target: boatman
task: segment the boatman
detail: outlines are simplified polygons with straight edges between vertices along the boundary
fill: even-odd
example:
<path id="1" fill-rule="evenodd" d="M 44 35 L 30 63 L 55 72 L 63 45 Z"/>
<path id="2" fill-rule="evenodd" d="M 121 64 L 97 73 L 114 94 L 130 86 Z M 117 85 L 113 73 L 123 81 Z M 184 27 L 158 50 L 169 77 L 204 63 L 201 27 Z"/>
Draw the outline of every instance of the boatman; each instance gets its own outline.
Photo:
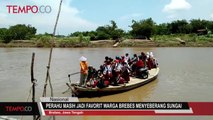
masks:
<path id="1" fill-rule="evenodd" d="M 81 68 L 80 73 L 81 73 L 80 76 L 80 81 L 79 86 L 85 87 L 86 85 L 86 81 L 88 73 L 88 67 L 87 58 L 83 56 L 80 58 L 80 70 Z"/>

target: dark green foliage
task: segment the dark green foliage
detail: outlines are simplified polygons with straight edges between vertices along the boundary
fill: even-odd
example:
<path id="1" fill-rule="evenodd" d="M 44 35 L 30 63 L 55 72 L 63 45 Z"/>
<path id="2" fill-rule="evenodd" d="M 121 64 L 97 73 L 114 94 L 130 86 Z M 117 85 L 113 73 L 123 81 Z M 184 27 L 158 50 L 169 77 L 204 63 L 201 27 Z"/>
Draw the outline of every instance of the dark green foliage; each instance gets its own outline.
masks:
<path id="1" fill-rule="evenodd" d="M 158 25 L 151 19 L 153 18 L 147 18 L 149 19 L 145 19 L 138 21 L 133 20 L 131 25 L 129 26 L 133 29 L 132 30 L 128 32 L 126 32 L 118 27 L 115 21 L 111 20 L 109 25 L 100 26 L 94 31 L 86 31 L 82 32 L 78 31 L 71 34 L 67 36 L 62 35 L 58 35 L 54 37 L 60 38 L 73 37 L 78 38 L 79 42 L 82 43 L 89 43 L 90 40 L 104 40 L 108 39 L 115 40 L 121 40 L 121 38 L 130 39 L 138 38 L 145 39 L 149 39 L 154 35 L 163 35 L 184 34 L 189 34 L 204 35 L 208 34 L 213 33 L 213 21 L 197 19 L 193 19 L 189 21 L 185 20 L 177 20 L 170 23 L 166 23 L 158 24 Z M 35 35 L 37 30 L 35 29 L 37 28 L 30 26 L 32 25 L 16 24 L 18 25 L 11 26 L 7 29 L 8 28 L 0 28 L 0 41 L 6 43 L 8 43 L 12 40 L 31 40 L 35 39 L 45 43 L 44 45 L 48 44 L 48 40 L 39 39 L 43 36 L 47 37 L 52 37 L 52 34 L 47 33 L 43 34 Z M 88 39 L 83 39 L 86 38 Z"/>
<path id="2" fill-rule="evenodd" d="M 211 31 L 212 34 L 213 32 L 213 21 L 209 21 L 207 24 L 207 27 L 209 31 Z"/>
<path id="3" fill-rule="evenodd" d="M 101 31 L 97 32 L 97 34 L 96 39 L 99 40 L 103 40 L 110 39 L 110 35 L 104 32 L 104 31 Z"/>
<path id="4" fill-rule="evenodd" d="M 111 25 L 100 26 L 95 30 L 97 31 L 92 31 L 80 32 L 78 31 L 73 33 L 68 36 L 73 37 L 78 37 L 79 35 L 88 36 L 90 37 L 90 40 L 100 40 L 111 39 L 115 40 L 119 39 L 124 35 L 124 31 L 123 30 L 118 28 L 116 23 L 114 22 L 116 21 L 110 21 L 111 23 Z"/>
<path id="5" fill-rule="evenodd" d="M 8 42 L 12 41 L 12 36 L 11 31 L 5 28 L 1 28 L 0 31 L 0 39 L 3 40 L 3 43 L 10 43 Z"/>
<path id="6" fill-rule="evenodd" d="M 167 23 L 163 23 L 163 24 L 156 25 L 155 30 L 155 34 L 160 35 L 167 35 L 171 33 L 169 29 L 169 25 Z"/>
<path id="7" fill-rule="evenodd" d="M 111 27 L 110 25 L 102 26 L 101 26 L 96 29 L 97 35 L 97 39 L 101 39 L 99 40 L 106 39 L 110 39 L 117 40 L 121 38 L 124 34 L 124 31 L 123 30 L 118 28 L 116 23 L 114 22 L 116 21 L 111 20 L 113 21 L 109 21 L 111 22 Z"/>
<path id="8" fill-rule="evenodd" d="M 11 26 L 9 29 L 11 33 L 13 36 L 12 36 L 14 40 L 24 40 L 32 38 L 36 33 L 36 28 L 32 27 L 30 26 L 32 25 L 27 25 L 27 26 L 23 24 L 18 24 L 14 26 Z"/>
<path id="9" fill-rule="evenodd" d="M 194 19 L 190 21 L 192 23 L 190 23 L 192 27 L 192 31 L 193 33 L 197 33 L 198 30 L 205 29 L 207 28 L 207 25 L 209 21 L 197 19 Z"/>
<path id="10" fill-rule="evenodd" d="M 90 38 L 90 40 L 101 40 L 110 39 L 117 40 L 121 38 L 125 38 L 130 39 L 134 38 L 137 39 L 151 39 L 149 38 L 153 35 L 161 35 L 180 34 L 192 34 L 194 33 L 199 34 L 199 30 L 207 30 L 203 32 L 206 34 L 209 31 L 213 32 L 213 21 L 202 20 L 198 19 L 194 19 L 190 21 L 184 20 L 177 20 L 170 23 L 163 23 L 158 25 L 151 19 L 153 18 L 150 18 L 146 19 L 138 21 L 132 20 L 132 24 L 130 27 L 133 29 L 125 34 L 124 30 L 118 28 L 116 23 L 114 22 L 116 21 L 110 21 L 111 23 L 111 25 L 100 26 L 95 30 L 97 31 L 75 32 L 70 35 L 72 37 L 77 37 L 81 34 L 84 36 L 89 36 Z"/>
<path id="11" fill-rule="evenodd" d="M 36 28 L 35 27 L 31 27 L 30 25 L 25 26 L 27 25 L 18 24 L 10 27 L 8 28 L 10 29 L 2 28 L 0 30 L 0 39 L 2 39 L 4 43 L 8 43 L 12 40 L 23 40 L 30 39 L 35 36 L 36 32 Z"/>
<path id="12" fill-rule="evenodd" d="M 192 29 L 190 24 L 185 20 L 179 20 L 175 21 L 172 21 L 174 22 L 170 23 L 168 27 L 169 27 L 169 31 L 173 34 L 178 33 L 176 34 L 184 33 L 182 34 L 187 34 L 191 33 L 191 29 Z"/>
<path id="13" fill-rule="evenodd" d="M 141 38 L 146 37 L 144 38 L 150 39 L 151 35 L 154 34 L 155 28 L 155 24 L 153 20 L 151 19 L 153 18 L 147 18 L 149 19 L 142 20 L 138 22 L 133 20 L 132 22 L 133 24 L 131 25 L 132 29 L 131 34 L 136 38 Z"/>

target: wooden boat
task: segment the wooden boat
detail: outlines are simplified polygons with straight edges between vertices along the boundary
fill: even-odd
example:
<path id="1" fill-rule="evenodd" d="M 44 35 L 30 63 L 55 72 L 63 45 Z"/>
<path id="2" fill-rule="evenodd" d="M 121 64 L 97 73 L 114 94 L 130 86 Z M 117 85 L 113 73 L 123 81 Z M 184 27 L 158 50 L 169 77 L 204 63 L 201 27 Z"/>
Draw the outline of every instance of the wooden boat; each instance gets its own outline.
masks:
<path id="1" fill-rule="evenodd" d="M 133 77 L 130 77 L 130 81 L 127 83 L 116 86 L 109 85 L 108 87 L 102 88 L 97 88 L 99 87 L 93 88 L 89 87 L 87 88 L 81 87 L 76 84 L 71 84 L 71 88 L 73 96 L 84 97 L 102 96 L 104 95 L 117 93 L 126 91 L 139 87 L 148 83 L 156 79 L 158 75 L 160 69 L 159 68 L 156 68 L 149 70 L 149 75 L 147 79 L 141 79 Z"/>

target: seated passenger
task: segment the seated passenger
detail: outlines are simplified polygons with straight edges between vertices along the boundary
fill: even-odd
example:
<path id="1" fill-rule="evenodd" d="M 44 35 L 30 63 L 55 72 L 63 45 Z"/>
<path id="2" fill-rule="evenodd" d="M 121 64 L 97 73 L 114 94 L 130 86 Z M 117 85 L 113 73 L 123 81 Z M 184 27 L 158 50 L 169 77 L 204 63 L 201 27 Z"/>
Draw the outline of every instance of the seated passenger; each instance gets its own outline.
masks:
<path id="1" fill-rule="evenodd" d="M 140 55 L 138 62 L 137 60 L 136 65 L 137 69 L 144 68 L 145 66 L 144 62 L 142 61 L 142 57 Z"/>
<path id="2" fill-rule="evenodd" d="M 122 72 L 121 75 L 124 80 L 125 83 L 128 83 L 130 80 L 130 76 L 129 75 L 130 71 L 131 71 L 126 62 L 123 62 Z"/>

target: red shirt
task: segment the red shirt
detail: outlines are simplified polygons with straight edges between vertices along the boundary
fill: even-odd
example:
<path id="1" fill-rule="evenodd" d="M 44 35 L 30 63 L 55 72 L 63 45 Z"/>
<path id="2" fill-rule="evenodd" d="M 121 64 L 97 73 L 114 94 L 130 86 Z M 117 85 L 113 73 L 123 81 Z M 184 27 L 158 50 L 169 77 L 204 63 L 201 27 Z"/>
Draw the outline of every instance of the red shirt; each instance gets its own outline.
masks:
<path id="1" fill-rule="evenodd" d="M 142 60 L 138 60 L 140 61 L 137 61 L 136 66 L 139 67 L 144 67 L 144 62 Z"/>

